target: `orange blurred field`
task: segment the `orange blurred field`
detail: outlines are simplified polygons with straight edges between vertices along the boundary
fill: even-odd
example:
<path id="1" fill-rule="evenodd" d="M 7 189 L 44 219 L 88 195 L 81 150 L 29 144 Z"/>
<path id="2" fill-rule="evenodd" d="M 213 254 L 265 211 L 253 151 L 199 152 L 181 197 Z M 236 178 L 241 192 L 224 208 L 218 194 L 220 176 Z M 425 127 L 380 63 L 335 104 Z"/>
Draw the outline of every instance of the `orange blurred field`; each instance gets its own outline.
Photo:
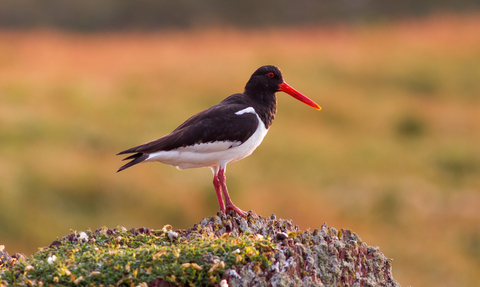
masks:
<path id="1" fill-rule="evenodd" d="M 233 201 L 244 210 L 253 210 L 264 216 L 274 213 L 279 217 L 291 219 L 303 229 L 321 226 L 325 221 L 330 226 L 354 230 L 368 245 L 377 245 L 393 262 L 393 276 L 403 286 L 476 286 L 480 280 L 480 30 L 480 15 L 438 15 L 425 19 L 387 23 L 255 30 L 215 29 L 206 30 L 81 34 L 41 30 L 0 32 L 0 241 L 9 253 L 22 252 L 29 255 L 72 230 L 96 229 L 102 226 L 148 227 L 157 229 L 169 223 L 175 228 L 187 228 L 218 210 L 210 169 L 180 170 L 160 164 L 140 165 L 121 173 L 114 173 L 122 163 L 117 152 L 168 133 L 190 116 L 218 102 L 232 93 L 241 92 L 251 73 L 262 64 L 274 64 L 281 68 L 288 83 L 321 105 L 323 110 L 319 112 L 296 101 L 287 95 L 278 92 L 278 115 L 264 142 L 250 157 L 228 166 L 227 182 Z"/>

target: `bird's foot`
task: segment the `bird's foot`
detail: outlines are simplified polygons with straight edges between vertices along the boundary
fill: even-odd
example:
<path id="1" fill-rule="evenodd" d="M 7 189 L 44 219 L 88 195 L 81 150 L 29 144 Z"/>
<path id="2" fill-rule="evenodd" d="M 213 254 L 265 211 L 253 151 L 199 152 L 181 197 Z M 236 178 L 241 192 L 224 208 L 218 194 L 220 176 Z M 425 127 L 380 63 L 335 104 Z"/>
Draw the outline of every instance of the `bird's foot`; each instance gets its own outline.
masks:
<path id="1" fill-rule="evenodd" d="M 232 204 L 233 205 L 227 205 L 226 208 L 226 213 L 227 213 L 232 210 L 233 211 L 234 211 L 241 216 L 245 218 L 246 218 L 248 213 L 244 211 Z"/>

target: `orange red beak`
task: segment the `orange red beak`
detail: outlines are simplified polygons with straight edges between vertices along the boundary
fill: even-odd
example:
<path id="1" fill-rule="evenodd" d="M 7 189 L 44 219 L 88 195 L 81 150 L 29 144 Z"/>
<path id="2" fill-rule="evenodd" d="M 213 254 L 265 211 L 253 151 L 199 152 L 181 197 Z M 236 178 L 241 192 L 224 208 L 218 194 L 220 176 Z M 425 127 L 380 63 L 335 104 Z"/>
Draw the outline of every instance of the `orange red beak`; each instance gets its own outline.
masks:
<path id="1" fill-rule="evenodd" d="M 321 110 L 321 107 L 313 101 L 299 92 L 297 91 L 286 83 L 287 82 L 283 82 L 283 83 L 279 85 L 279 90 L 288 94 L 300 101 L 318 110 Z"/>

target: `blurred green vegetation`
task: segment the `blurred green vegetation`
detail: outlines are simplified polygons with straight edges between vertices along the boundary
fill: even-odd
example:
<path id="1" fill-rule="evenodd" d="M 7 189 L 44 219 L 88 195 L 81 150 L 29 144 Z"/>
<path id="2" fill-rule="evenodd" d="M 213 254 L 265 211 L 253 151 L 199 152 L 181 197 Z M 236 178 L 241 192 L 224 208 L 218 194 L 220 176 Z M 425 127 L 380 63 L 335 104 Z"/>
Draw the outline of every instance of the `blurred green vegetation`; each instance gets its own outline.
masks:
<path id="1" fill-rule="evenodd" d="M 80 1 L 46 0 L 41 1 L 29 0 L 1 0 L 0 5 L 0 27 L 15 28 L 33 28 L 46 27 L 66 30 L 85 31 L 107 31 L 128 29 L 145 30 L 172 28 L 192 28 L 197 27 L 228 26 L 250 28 L 296 25 L 328 24 L 341 22 L 360 23 L 381 22 L 387 20 L 425 16 L 436 13 L 449 11 L 458 13 L 471 12 L 480 9 L 480 3 L 476 0 L 431 0 L 417 1 L 413 0 L 393 1 L 372 0 L 366 1 L 353 1 L 269 0 L 259 1 L 249 0 L 239 1 L 205 0 L 201 2 L 190 0 L 175 1 L 161 0 L 139 0 L 135 1 L 123 0 L 84 0 Z"/>
<path id="2" fill-rule="evenodd" d="M 292 218 L 302 229 L 319 227 L 325 220 L 331 227 L 353 229 L 367 244 L 379 246 L 386 256 L 394 259 L 393 276 L 404 286 L 475 286 L 479 279 L 478 234 L 480 227 L 480 67 L 480 17 L 474 14 L 460 17 L 443 15 L 382 25 L 378 24 L 255 30 L 209 29 L 139 33 L 130 32 L 82 34 L 41 30 L 0 32 L 0 241 L 9 253 L 22 252 L 28 255 L 73 230 L 83 230 L 118 226 L 160 228 L 166 224 L 184 229 L 218 211 L 210 169 L 179 170 L 162 164 L 140 165 L 117 174 L 122 158 L 114 156 L 117 152 L 168 133 L 190 116 L 218 102 L 230 94 L 241 91 L 252 72 L 261 65 L 274 64 L 281 68 L 288 83 L 321 105 L 323 109 L 319 112 L 296 101 L 287 95 L 278 92 L 278 115 L 264 142 L 250 157 L 228 166 L 227 182 L 233 201 L 241 208 L 266 216 L 274 213 L 283 218 Z"/>

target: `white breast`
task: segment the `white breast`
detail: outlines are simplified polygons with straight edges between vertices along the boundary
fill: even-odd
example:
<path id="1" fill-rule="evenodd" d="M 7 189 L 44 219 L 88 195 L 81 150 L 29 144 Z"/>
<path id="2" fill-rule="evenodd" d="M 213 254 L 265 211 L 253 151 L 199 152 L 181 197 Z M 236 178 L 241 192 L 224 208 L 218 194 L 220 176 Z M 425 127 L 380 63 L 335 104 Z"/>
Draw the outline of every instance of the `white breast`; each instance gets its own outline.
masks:
<path id="1" fill-rule="evenodd" d="M 196 144 L 192 146 L 184 147 L 169 151 L 162 151 L 150 154 L 144 162 L 157 161 L 177 167 L 179 169 L 183 169 L 203 167 L 225 167 L 227 163 L 237 161 L 246 157 L 252 153 L 260 144 L 268 131 L 253 107 L 249 107 L 234 113 L 240 116 L 246 113 L 252 113 L 256 115 L 259 123 L 257 128 L 253 135 L 241 145 L 240 142 L 224 141 Z"/>

